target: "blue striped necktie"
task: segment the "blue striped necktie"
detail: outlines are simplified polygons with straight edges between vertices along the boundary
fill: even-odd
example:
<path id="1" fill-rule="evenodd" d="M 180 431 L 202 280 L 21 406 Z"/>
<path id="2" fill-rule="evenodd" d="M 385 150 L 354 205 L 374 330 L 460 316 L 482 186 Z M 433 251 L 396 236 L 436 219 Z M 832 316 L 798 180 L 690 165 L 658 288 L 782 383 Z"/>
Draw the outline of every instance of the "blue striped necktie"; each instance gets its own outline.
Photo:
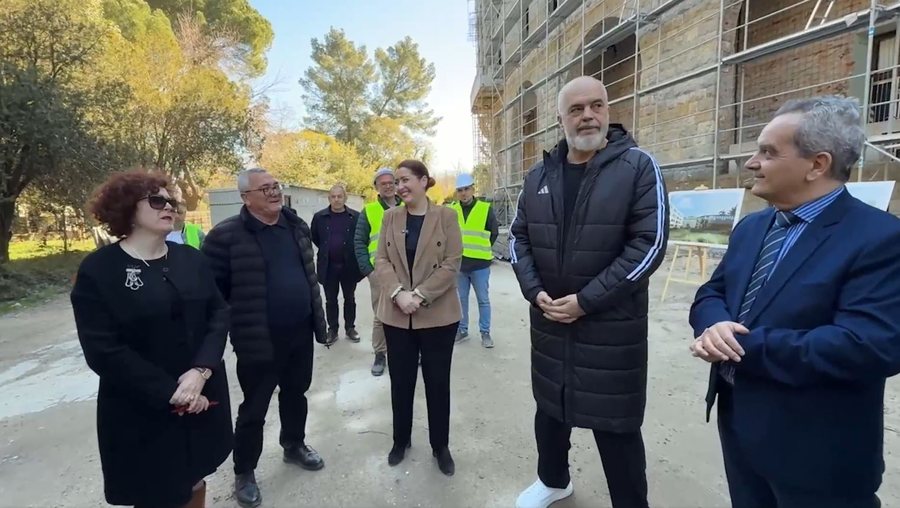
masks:
<path id="1" fill-rule="evenodd" d="M 778 211 L 775 216 L 775 220 L 764 240 L 742 301 L 737 320 L 742 324 L 749 313 L 761 290 L 771 275 L 778 260 L 778 257 L 787 236 L 788 229 L 799 221 L 798 217 L 790 212 Z M 725 380 L 731 384 L 734 384 L 734 366 L 729 362 L 723 362 L 720 366 L 719 372 Z"/>

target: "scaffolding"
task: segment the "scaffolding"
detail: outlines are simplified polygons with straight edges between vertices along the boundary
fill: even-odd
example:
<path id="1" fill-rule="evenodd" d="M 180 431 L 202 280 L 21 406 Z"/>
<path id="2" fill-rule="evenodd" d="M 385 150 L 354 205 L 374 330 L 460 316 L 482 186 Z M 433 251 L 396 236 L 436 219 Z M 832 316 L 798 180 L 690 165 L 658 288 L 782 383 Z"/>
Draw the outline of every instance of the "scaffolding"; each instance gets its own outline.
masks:
<path id="1" fill-rule="evenodd" d="M 786 99 L 829 93 L 859 97 L 869 140 L 853 180 L 900 180 L 900 36 L 900 2 L 883 3 L 876 0 L 470 0 L 471 38 L 477 43 L 476 76 L 471 95 L 476 161 L 490 163 L 495 206 L 501 222 L 509 224 L 525 172 L 563 136 L 556 116 L 558 88 L 577 75 L 592 75 L 605 82 L 609 93 L 611 121 L 623 124 L 659 162 L 670 190 L 748 186 L 750 178 L 742 168 L 755 149 L 756 135 Z"/>

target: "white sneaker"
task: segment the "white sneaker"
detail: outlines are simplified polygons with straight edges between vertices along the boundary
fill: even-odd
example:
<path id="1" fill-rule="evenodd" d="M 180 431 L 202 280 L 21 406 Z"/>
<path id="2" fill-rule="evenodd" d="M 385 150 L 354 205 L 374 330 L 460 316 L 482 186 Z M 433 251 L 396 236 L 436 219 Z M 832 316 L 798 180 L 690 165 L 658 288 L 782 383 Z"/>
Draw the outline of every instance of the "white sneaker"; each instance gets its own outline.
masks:
<path id="1" fill-rule="evenodd" d="M 516 502 L 516 508 L 546 508 L 558 501 L 566 498 L 572 495 L 574 491 L 571 481 L 566 488 L 562 489 L 548 487 L 539 479 L 520 494 Z"/>

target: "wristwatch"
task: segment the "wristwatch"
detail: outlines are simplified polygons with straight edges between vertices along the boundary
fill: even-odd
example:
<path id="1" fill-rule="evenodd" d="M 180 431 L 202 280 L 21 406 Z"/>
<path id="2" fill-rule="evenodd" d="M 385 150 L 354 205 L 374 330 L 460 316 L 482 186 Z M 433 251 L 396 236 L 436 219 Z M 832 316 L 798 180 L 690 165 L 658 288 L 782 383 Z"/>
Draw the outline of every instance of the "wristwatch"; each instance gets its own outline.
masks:
<path id="1" fill-rule="evenodd" d="M 201 375 L 204 380 L 209 380 L 212 374 L 212 373 L 211 369 L 202 367 L 194 367 L 194 370 L 198 371 Z"/>

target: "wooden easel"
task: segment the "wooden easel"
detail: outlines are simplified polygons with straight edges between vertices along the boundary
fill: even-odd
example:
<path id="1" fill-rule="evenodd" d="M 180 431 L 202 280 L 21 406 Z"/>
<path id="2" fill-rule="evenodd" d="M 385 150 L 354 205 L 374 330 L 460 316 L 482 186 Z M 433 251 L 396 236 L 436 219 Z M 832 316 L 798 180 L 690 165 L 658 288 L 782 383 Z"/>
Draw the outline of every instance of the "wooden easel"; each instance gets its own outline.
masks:
<path id="1" fill-rule="evenodd" d="M 661 297 L 661 302 L 665 300 L 671 282 L 685 283 L 699 286 L 703 284 L 707 281 L 707 264 L 710 250 L 713 246 L 707 244 L 703 244 L 690 242 L 672 242 L 675 246 L 672 259 L 669 268 L 664 288 Z M 699 278 L 690 278 L 691 270 L 692 260 L 696 256 L 699 263 Z M 679 258 L 679 254 L 683 254 L 684 258 L 684 265 L 681 277 L 676 275 L 676 263 Z"/>

